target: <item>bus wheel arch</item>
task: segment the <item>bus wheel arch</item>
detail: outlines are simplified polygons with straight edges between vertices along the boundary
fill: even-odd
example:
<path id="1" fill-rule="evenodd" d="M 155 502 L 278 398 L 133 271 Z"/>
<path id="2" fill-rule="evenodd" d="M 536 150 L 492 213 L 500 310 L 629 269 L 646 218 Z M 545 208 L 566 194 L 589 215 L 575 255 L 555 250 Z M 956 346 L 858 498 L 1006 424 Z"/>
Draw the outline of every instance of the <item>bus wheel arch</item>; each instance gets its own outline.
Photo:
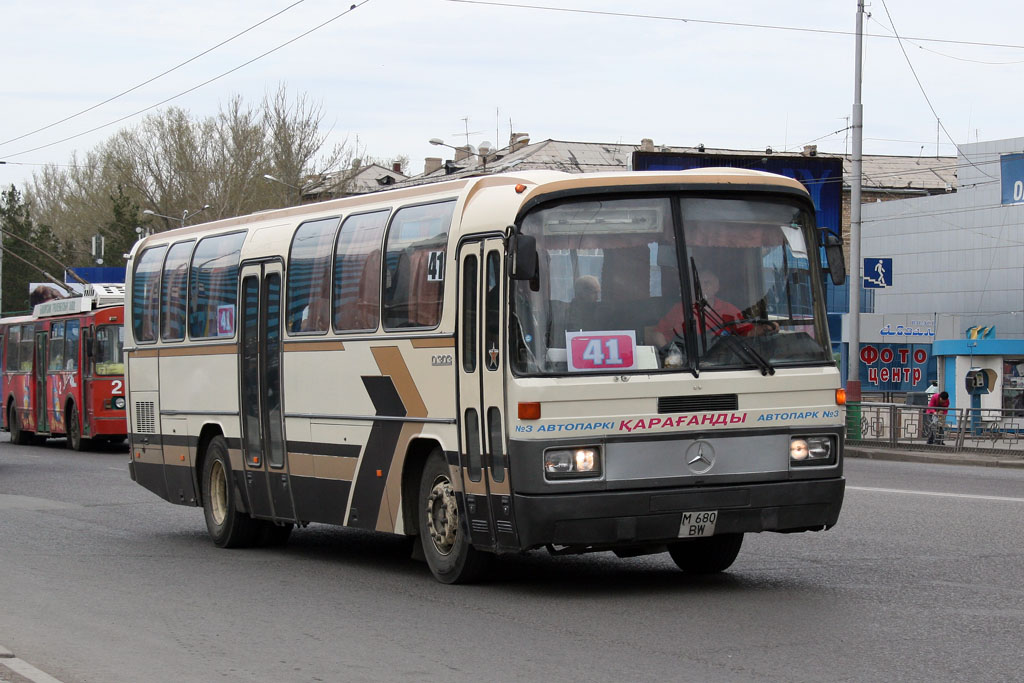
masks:
<path id="1" fill-rule="evenodd" d="M 217 424 L 205 424 L 202 428 L 198 440 L 196 449 L 195 464 L 192 474 L 194 487 L 198 494 L 197 498 L 199 507 L 204 504 L 204 500 L 205 492 L 203 488 L 203 476 L 208 447 L 211 440 L 216 436 L 223 436 L 222 428 Z"/>
<path id="2" fill-rule="evenodd" d="M 440 450 L 440 445 L 435 439 L 420 438 L 414 440 L 409 444 L 404 460 L 401 481 L 402 507 L 401 511 L 405 533 L 411 536 L 419 535 L 418 520 L 418 503 L 420 482 L 423 469 L 430 455 L 436 450 Z"/>
<path id="3" fill-rule="evenodd" d="M 205 444 L 202 473 L 202 494 L 204 515 L 210 536 L 216 546 L 226 548 L 251 546 L 256 542 L 260 526 L 246 511 L 239 509 L 230 461 L 226 439 L 219 433 L 213 433 Z"/>
<path id="4" fill-rule="evenodd" d="M 419 532 L 419 541 L 423 554 L 432 573 L 437 580 L 447 584 L 470 583 L 481 579 L 494 555 L 472 547 L 464 519 L 458 510 L 455 497 L 456 485 L 449 465 L 441 448 L 437 447 L 428 456 L 421 471 L 417 499 L 417 528 Z"/>
<path id="5" fill-rule="evenodd" d="M 10 439 L 11 443 L 18 445 L 29 445 L 32 441 L 32 434 L 22 429 L 15 401 L 12 397 L 8 402 L 7 412 L 8 428 L 11 435 Z"/>
<path id="6" fill-rule="evenodd" d="M 68 398 L 64 404 L 65 430 L 68 448 L 77 451 L 87 450 L 90 440 L 84 437 L 82 431 L 82 424 L 79 418 L 76 405 L 73 399 Z"/>

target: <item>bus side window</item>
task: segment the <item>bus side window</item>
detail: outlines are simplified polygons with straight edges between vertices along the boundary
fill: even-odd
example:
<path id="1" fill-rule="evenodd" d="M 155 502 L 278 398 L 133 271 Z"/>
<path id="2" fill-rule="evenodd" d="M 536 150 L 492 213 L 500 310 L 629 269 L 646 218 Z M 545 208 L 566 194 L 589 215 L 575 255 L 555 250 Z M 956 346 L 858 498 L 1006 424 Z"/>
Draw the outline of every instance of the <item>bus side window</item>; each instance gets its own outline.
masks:
<path id="1" fill-rule="evenodd" d="M 80 320 L 70 320 L 66 322 L 65 331 L 65 342 L 64 353 L 65 361 L 64 370 L 74 371 L 78 369 Z"/>
<path id="2" fill-rule="evenodd" d="M 174 244 L 168 252 L 163 271 L 161 287 L 160 315 L 161 323 L 161 340 L 166 341 L 179 341 L 185 338 L 186 304 L 186 291 L 189 259 L 195 241 L 190 241 Z"/>
<path id="3" fill-rule="evenodd" d="M 440 321 L 445 272 L 447 240 L 455 205 L 454 200 L 434 204 L 406 207 L 397 211 L 388 232 L 385 259 L 383 316 L 385 329 L 395 329 L 407 327 L 436 327 Z"/>
<path id="4" fill-rule="evenodd" d="M 147 249 L 143 252 L 136 265 L 132 283 L 132 327 L 135 340 L 139 342 L 154 342 L 157 338 L 157 329 L 159 314 L 160 271 L 167 246 L 160 246 Z"/>
<path id="5" fill-rule="evenodd" d="M 20 342 L 20 326 L 16 325 L 12 325 L 8 330 L 6 342 L 6 360 L 5 369 L 12 372 L 17 372 L 20 368 L 19 356 Z"/>
<path id="6" fill-rule="evenodd" d="M 389 209 L 372 213 L 350 216 L 345 220 L 338 235 L 335 257 L 333 284 L 334 303 L 333 308 L 334 328 L 338 332 L 376 330 L 380 306 L 380 260 L 381 242 L 389 214 Z"/>
<path id="7" fill-rule="evenodd" d="M 233 337 L 235 332 L 235 310 L 237 302 L 238 274 L 241 247 L 245 237 L 245 232 L 236 232 L 202 239 L 193 252 L 190 271 L 189 298 L 189 337 L 194 338 Z"/>
<path id="8" fill-rule="evenodd" d="M 50 339 L 49 362 L 48 371 L 53 372 L 63 370 L 64 358 L 65 334 L 65 323 L 62 321 L 53 321 L 50 326 Z"/>
<path id="9" fill-rule="evenodd" d="M 327 332 L 330 326 L 331 263 L 336 231 L 340 221 L 338 217 L 305 222 L 299 226 L 293 237 L 290 249 L 287 274 L 287 301 L 286 305 L 287 327 L 290 332 Z"/>
<path id="10" fill-rule="evenodd" d="M 22 325 L 19 353 L 20 372 L 31 372 L 33 368 L 34 355 L 35 355 L 34 347 L 35 325 L 31 324 Z"/>

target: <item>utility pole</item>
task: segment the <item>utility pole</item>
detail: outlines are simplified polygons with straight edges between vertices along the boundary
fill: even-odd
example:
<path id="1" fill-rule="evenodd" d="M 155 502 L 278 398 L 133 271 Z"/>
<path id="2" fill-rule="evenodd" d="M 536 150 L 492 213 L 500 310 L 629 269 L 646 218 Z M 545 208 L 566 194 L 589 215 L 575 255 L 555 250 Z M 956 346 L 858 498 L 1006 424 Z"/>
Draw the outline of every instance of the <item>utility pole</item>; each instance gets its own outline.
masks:
<path id="1" fill-rule="evenodd" d="M 861 402 L 861 387 L 859 379 L 860 300 L 862 285 L 861 228 L 862 150 L 863 128 L 863 109 L 861 101 L 862 55 L 864 0 L 857 0 L 854 99 L 852 113 L 852 167 L 851 190 L 850 252 L 849 321 L 847 397 L 850 402 Z"/>

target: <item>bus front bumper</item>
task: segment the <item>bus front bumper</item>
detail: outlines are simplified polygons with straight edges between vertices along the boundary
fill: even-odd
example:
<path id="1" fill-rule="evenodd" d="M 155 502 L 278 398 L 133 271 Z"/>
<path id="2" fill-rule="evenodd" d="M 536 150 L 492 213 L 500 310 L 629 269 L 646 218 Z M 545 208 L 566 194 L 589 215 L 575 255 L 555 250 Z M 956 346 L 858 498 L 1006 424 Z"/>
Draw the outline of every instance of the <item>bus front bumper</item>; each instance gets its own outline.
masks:
<path id="1" fill-rule="evenodd" d="M 525 549 L 548 545 L 598 548 L 672 542 L 680 537 L 682 513 L 717 511 L 714 534 L 772 531 L 784 533 L 827 529 L 837 523 L 844 496 L 845 478 L 837 477 L 831 479 L 791 481 L 729 486 L 697 487 L 551 495 L 515 494 L 513 503 L 520 546 Z"/>

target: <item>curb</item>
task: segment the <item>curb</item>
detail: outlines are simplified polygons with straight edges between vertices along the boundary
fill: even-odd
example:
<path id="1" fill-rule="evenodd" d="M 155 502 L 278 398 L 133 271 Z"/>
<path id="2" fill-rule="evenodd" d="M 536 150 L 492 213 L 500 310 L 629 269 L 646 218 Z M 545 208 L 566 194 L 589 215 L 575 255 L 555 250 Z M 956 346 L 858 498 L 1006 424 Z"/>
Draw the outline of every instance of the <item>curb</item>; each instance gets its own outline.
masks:
<path id="1" fill-rule="evenodd" d="M 903 462 L 914 462 L 918 463 L 1007 468 L 1008 469 L 1024 469 L 1024 458 L 1007 458 L 972 452 L 966 453 L 935 454 L 911 451 L 881 448 L 865 448 L 847 445 L 843 450 L 846 457 Z"/>

